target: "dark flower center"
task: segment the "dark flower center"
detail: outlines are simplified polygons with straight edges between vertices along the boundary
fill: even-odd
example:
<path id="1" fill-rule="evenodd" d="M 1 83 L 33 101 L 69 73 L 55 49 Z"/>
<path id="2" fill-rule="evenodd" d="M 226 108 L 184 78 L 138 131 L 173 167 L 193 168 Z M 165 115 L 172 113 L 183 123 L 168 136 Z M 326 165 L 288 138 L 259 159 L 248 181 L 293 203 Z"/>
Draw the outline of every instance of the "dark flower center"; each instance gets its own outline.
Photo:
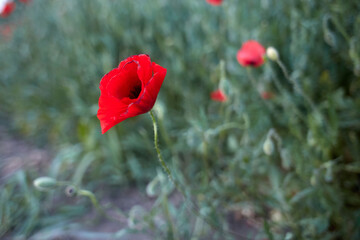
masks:
<path id="1" fill-rule="evenodd" d="M 248 64 L 252 66 L 255 66 L 256 65 L 256 61 L 251 60 L 247 62 L 249 63 Z"/>
<path id="2" fill-rule="evenodd" d="M 141 85 L 139 84 L 137 85 L 135 85 L 130 91 L 129 97 L 130 99 L 134 99 L 138 98 L 139 95 L 141 91 Z"/>

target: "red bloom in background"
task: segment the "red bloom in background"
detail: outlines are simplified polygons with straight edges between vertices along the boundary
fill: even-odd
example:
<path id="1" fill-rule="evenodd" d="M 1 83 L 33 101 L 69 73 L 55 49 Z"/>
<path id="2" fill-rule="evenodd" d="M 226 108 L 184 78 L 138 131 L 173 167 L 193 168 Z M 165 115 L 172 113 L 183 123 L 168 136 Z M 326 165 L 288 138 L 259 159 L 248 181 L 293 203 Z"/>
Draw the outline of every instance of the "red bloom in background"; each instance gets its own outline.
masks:
<path id="1" fill-rule="evenodd" d="M 212 94 L 210 95 L 212 100 L 220 102 L 224 102 L 227 101 L 227 97 L 223 91 L 219 89 L 210 93 Z"/>
<path id="2" fill-rule="evenodd" d="M 261 44 L 254 40 L 249 40 L 243 44 L 241 48 L 238 52 L 237 55 L 237 59 L 239 63 L 243 66 L 251 66 L 256 67 L 261 66 L 264 62 L 264 56 L 266 51 L 264 47 Z"/>
<path id="3" fill-rule="evenodd" d="M 264 91 L 262 92 L 261 93 L 261 98 L 263 98 L 265 100 L 272 99 L 274 96 L 274 94 L 270 92 Z"/>
<path id="4" fill-rule="evenodd" d="M 150 56 L 143 54 L 132 56 L 120 62 L 119 66 L 108 73 L 101 79 L 100 86 L 101 94 L 99 100 L 99 109 L 97 113 L 97 116 L 100 121 L 102 132 L 103 134 L 115 125 L 128 118 L 136 116 L 150 111 L 154 104 L 166 74 L 166 69 L 151 61 Z"/>
<path id="5" fill-rule="evenodd" d="M 5 1 L 0 1 L 0 13 L 1 17 L 7 17 L 14 11 L 15 7 L 15 2 L 14 2 L 10 0 L 3 0 Z"/>
<path id="6" fill-rule="evenodd" d="M 223 0 L 206 0 L 207 2 L 208 3 L 215 6 L 218 6 L 222 4 Z"/>

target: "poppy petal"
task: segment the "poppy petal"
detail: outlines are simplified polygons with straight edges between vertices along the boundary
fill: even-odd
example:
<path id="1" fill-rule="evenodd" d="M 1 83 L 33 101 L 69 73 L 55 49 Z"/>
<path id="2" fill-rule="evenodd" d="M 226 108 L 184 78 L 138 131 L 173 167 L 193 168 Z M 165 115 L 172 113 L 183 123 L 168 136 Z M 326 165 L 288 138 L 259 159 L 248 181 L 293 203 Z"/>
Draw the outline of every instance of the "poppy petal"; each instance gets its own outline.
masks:
<path id="1" fill-rule="evenodd" d="M 151 78 L 152 74 L 152 67 L 151 60 L 149 56 L 145 54 L 139 54 L 141 55 L 136 55 L 132 56 L 125 60 L 120 63 L 118 68 L 122 68 L 127 64 L 130 62 L 134 62 L 136 63 L 138 67 L 137 72 L 139 78 L 142 82 L 146 84 L 149 79 Z"/>
<path id="2" fill-rule="evenodd" d="M 131 110 L 129 111 L 133 111 L 141 114 L 150 111 L 153 106 L 154 105 L 167 71 L 166 69 L 155 63 L 152 63 L 154 74 L 152 77 L 145 86 L 144 90 L 142 94 L 136 102 L 131 106 Z"/>

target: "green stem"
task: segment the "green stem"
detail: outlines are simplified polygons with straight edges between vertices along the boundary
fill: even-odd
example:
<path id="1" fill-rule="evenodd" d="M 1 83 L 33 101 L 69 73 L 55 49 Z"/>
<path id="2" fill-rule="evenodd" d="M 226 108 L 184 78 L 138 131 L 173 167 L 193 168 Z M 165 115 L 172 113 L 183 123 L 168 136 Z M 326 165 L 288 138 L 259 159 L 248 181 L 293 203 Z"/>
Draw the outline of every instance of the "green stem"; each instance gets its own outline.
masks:
<path id="1" fill-rule="evenodd" d="M 251 71 L 250 67 L 246 67 L 248 77 L 250 78 L 251 83 L 258 93 L 258 96 L 261 96 L 261 91 L 257 85 L 256 81 Z M 261 98 L 263 103 L 265 104 L 267 108 L 271 111 L 272 109 L 271 105 L 264 99 Z"/>
<path id="2" fill-rule="evenodd" d="M 296 79 L 291 78 L 287 70 L 287 69 L 280 59 L 276 61 L 279 66 L 281 69 L 285 77 L 293 86 L 295 91 L 299 93 L 307 102 L 310 106 L 315 112 L 319 113 L 319 112 L 315 105 L 307 94 L 305 94 L 305 93 L 300 85 Z"/>
<path id="3" fill-rule="evenodd" d="M 297 116 L 303 121 L 305 121 L 305 120 L 300 111 L 296 105 L 292 100 L 291 96 L 288 92 L 281 84 L 274 73 L 272 68 L 270 68 L 271 72 L 272 79 L 276 87 L 279 91 L 282 94 L 291 101 L 283 101 L 280 103 L 284 106 L 282 107 L 287 110 L 287 109 L 292 109 Z M 291 105 L 291 107 L 289 108 L 288 105 Z"/>
<path id="4" fill-rule="evenodd" d="M 259 94 L 261 93 L 258 87 L 255 79 L 252 73 L 250 68 L 248 66 L 246 69 L 248 77 L 250 78 L 251 83 L 255 89 L 256 89 Z"/>
<path id="5" fill-rule="evenodd" d="M 158 159 L 161 165 L 165 172 L 176 188 L 181 194 L 184 198 L 185 202 L 189 204 L 188 206 L 194 214 L 201 218 L 202 219 L 208 224 L 214 228 L 217 229 L 223 233 L 224 233 L 224 229 L 214 223 L 209 219 L 208 219 L 201 214 L 198 208 L 191 200 L 187 198 L 187 196 L 185 192 L 175 180 L 172 175 L 170 170 L 163 159 L 158 143 L 158 139 L 157 126 L 156 119 L 151 109 L 149 112 L 153 123 L 154 133 L 154 143 L 155 147 L 158 157 Z M 226 232 L 236 236 L 239 236 L 248 239 L 248 238 L 236 232 L 229 230 L 226 231 Z"/>
<path id="6" fill-rule="evenodd" d="M 324 124 L 325 128 L 330 129 L 330 127 L 327 121 L 320 111 L 315 105 L 309 96 L 306 94 L 305 93 L 300 85 L 296 79 L 290 77 L 290 76 L 285 66 L 280 59 L 276 61 L 277 63 L 281 69 L 285 77 L 293 86 L 294 90 L 298 92 L 305 100 L 310 106 L 312 110 L 319 118 L 322 122 Z"/>
<path id="7" fill-rule="evenodd" d="M 203 184 L 207 185 L 209 181 L 209 171 L 210 173 L 208 158 L 208 153 L 207 155 L 208 149 L 208 144 L 206 138 L 206 137 L 203 133 L 203 150 L 202 157 L 205 173 L 203 175 Z"/>
<path id="8" fill-rule="evenodd" d="M 165 162 L 163 159 L 158 143 L 158 133 L 157 129 L 158 129 L 156 120 L 152 111 L 151 109 L 150 112 L 149 111 L 153 123 L 154 135 L 154 143 L 158 158 L 159 161 L 165 172 L 176 187 L 177 187 L 177 183 L 176 185 L 175 181 L 172 176 L 170 171 Z"/>
<path id="9" fill-rule="evenodd" d="M 104 211 L 99 204 L 94 194 L 91 192 L 87 190 L 85 190 L 81 189 L 77 191 L 78 195 L 88 197 L 94 206 L 99 212 L 104 213 Z"/>
<path id="10" fill-rule="evenodd" d="M 150 115 L 152 119 L 154 131 L 154 143 L 158 158 L 161 165 L 168 176 L 177 189 L 179 189 L 183 195 L 185 195 L 184 194 L 175 181 L 171 174 L 170 170 L 163 159 L 158 143 L 158 128 L 156 120 L 152 110 L 149 111 Z M 177 238 L 175 234 L 174 228 L 171 216 L 169 211 L 168 208 L 167 196 L 163 196 L 163 201 L 164 209 L 166 216 L 168 219 L 170 225 L 170 229 L 169 229 L 172 236 L 172 239 L 177 239 Z"/>

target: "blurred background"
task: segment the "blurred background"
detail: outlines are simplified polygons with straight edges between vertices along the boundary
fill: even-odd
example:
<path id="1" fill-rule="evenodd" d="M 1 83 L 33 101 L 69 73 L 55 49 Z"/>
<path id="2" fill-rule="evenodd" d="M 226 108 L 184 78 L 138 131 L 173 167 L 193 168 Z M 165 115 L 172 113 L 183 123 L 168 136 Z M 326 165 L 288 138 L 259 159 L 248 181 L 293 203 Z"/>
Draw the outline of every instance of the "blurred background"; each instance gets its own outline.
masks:
<path id="1" fill-rule="evenodd" d="M 204 1 L 145 0 L 40 0 L 24 1 L 14 0 L 15 8 L 11 14 L 0 19 L 0 238 L 5 239 L 297 239 L 360 239 L 360 2 L 356 0 L 290 0 L 286 1 L 264 0 L 225 0 L 217 7 Z M 186 199 L 175 189 L 159 165 L 153 143 L 153 131 L 150 117 L 146 114 L 126 120 L 102 136 L 97 115 L 100 79 L 123 59 L 139 53 L 149 54 L 152 60 L 167 69 L 167 75 L 154 108 L 159 124 L 159 142 L 165 160 L 187 195 Z M 275 46 L 289 74 L 290 82 L 279 65 L 269 59 L 259 68 L 244 68 L 236 61 L 236 54 L 242 43 L 253 38 L 265 46 Z M 71 196 L 62 185 L 44 193 L 33 187 L 33 181 L 42 175 L 94 192 L 103 210 L 99 213 L 86 196 Z M 210 93 L 220 87 L 229 98 L 225 103 L 211 100 Z M 297 82 L 305 94 L 294 88 L 291 81 Z"/>

